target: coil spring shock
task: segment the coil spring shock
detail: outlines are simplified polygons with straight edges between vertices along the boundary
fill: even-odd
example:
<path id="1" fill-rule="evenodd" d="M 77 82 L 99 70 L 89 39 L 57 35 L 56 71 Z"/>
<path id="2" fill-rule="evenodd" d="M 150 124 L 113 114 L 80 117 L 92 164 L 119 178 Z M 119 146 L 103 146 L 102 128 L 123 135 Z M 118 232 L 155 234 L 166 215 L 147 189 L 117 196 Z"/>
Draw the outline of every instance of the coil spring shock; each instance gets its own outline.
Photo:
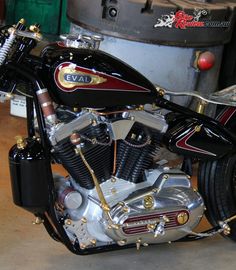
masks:
<path id="1" fill-rule="evenodd" d="M 0 49 L 0 66 L 2 66 L 11 48 L 16 37 L 14 29 L 10 34 L 10 36 L 6 39 L 4 44 Z"/>

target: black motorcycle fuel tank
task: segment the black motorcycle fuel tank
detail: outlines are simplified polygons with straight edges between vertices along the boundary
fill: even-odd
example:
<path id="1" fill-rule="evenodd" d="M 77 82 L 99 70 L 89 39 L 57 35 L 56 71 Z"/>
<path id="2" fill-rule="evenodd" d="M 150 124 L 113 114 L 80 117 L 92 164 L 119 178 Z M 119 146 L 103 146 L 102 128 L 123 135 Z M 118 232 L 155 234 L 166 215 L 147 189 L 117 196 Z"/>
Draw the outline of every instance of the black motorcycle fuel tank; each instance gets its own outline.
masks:
<path id="1" fill-rule="evenodd" d="M 134 69 L 118 59 L 101 51 L 96 50 L 71 48 L 65 47 L 60 43 L 56 43 L 48 46 L 43 50 L 41 56 L 43 60 L 44 66 L 41 73 L 42 80 L 45 82 L 50 94 L 56 103 L 71 107 L 90 107 L 95 108 L 119 106 L 132 105 L 140 105 L 154 102 L 157 97 L 157 93 L 154 85 Z"/>

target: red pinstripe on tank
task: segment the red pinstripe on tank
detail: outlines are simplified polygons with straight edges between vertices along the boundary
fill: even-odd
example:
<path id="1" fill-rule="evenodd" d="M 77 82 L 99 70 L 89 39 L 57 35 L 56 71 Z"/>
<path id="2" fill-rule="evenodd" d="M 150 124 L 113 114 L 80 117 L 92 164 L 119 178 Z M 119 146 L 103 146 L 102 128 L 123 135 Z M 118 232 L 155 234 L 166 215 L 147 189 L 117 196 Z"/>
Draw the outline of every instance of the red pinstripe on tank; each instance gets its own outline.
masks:
<path id="1" fill-rule="evenodd" d="M 105 82 L 99 83 L 95 85 L 91 84 L 84 84 L 81 86 L 75 84 L 75 86 L 71 87 L 67 87 L 63 86 L 59 79 L 60 73 L 64 68 L 68 68 L 71 64 L 72 66 L 74 64 L 70 62 L 64 62 L 57 66 L 54 73 L 54 77 L 56 84 L 62 91 L 67 92 L 74 92 L 74 91 L 83 89 L 97 91 L 110 91 L 141 92 L 147 93 L 152 92 L 148 89 L 139 85 L 133 83 L 105 73 L 96 71 L 96 70 L 89 69 L 79 66 L 76 65 L 74 68 L 75 71 L 79 73 L 80 72 L 87 75 L 88 76 L 100 76 L 105 79 Z"/>

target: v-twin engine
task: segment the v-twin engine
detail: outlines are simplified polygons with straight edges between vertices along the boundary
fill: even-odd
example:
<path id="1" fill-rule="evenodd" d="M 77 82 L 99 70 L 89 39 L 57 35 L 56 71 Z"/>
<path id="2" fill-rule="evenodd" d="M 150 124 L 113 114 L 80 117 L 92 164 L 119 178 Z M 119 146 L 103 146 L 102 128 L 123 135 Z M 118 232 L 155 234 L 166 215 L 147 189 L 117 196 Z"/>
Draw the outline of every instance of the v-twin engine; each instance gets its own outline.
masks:
<path id="1" fill-rule="evenodd" d="M 156 112 L 135 110 L 119 111 L 112 114 L 105 112 L 90 111 L 86 110 L 78 114 L 74 114 L 64 111 L 58 111 L 58 115 L 61 114 L 62 123 L 50 130 L 50 137 L 54 150 L 55 160 L 63 165 L 70 175 L 66 179 L 58 175 L 54 177 L 58 197 L 56 206 L 60 219 L 64 221 L 64 227 L 69 237 L 73 243 L 78 243 L 82 249 L 94 246 L 109 245 L 115 243 L 119 245 L 158 243 L 177 240 L 192 232 L 193 228 L 198 224 L 203 214 L 204 206 L 202 198 L 192 187 L 188 176 L 181 171 L 162 166 L 154 161 L 159 149 L 162 135 L 167 128 L 164 116 Z"/>

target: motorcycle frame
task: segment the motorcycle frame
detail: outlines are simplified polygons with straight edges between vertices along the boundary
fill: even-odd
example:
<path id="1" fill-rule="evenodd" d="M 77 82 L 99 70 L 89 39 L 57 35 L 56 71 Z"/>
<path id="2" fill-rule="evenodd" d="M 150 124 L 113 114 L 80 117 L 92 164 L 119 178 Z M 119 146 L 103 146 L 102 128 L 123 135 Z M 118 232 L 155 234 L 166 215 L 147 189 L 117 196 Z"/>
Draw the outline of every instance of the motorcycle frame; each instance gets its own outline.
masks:
<path id="1" fill-rule="evenodd" d="M 6 70 L 12 71 L 14 75 L 14 79 L 16 78 L 30 83 L 31 87 L 30 89 L 33 96 L 33 99 L 27 96 L 26 98 L 27 108 L 27 122 L 28 136 L 32 138 L 35 134 L 34 127 L 34 121 L 33 104 L 35 108 L 37 121 L 38 121 L 39 133 L 43 149 L 44 149 L 45 155 L 49 162 L 51 162 L 50 144 L 49 143 L 46 132 L 46 127 L 43 113 L 40 106 L 36 92 L 41 89 L 45 88 L 44 84 L 37 74 L 31 69 L 21 66 L 20 63 L 13 63 L 6 63 Z M 62 242 L 70 251 L 78 255 L 85 255 L 128 248 L 134 247 L 137 245 L 133 244 L 124 246 L 120 246 L 116 244 L 107 246 L 97 247 L 91 248 L 84 250 L 80 248 L 79 244 L 73 245 L 66 233 L 61 222 L 57 219 L 54 207 L 56 198 L 54 190 L 52 171 L 50 170 L 48 177 L 48 181 L 50 192 L 48 200 L 49 204 L 48 211 L 36 216 L 42 219 L 45 227 L 50 236 L 55 240 Z M 224 126 L 217 121 L 209 117 L 202 115 L 191 110 L 171 102 L 161 97 L 157 93 L 157 97 L 154 101 L 157 106 L 182 115 L 191 119 L 197 120 L 201 124 L 208 124 L 217 129 L 231 139 L 232 143 L 236 146 L 236 136 L 232 133 Z M 41 59 L 33 58 L 28 58 L 33 62 L 34 60 L 38 61 Z M 194 157 L 194 153 L 190 153 L 190 156 Z M 236 152 L 236 147 L 234 147 L 233 152 Z"/>

